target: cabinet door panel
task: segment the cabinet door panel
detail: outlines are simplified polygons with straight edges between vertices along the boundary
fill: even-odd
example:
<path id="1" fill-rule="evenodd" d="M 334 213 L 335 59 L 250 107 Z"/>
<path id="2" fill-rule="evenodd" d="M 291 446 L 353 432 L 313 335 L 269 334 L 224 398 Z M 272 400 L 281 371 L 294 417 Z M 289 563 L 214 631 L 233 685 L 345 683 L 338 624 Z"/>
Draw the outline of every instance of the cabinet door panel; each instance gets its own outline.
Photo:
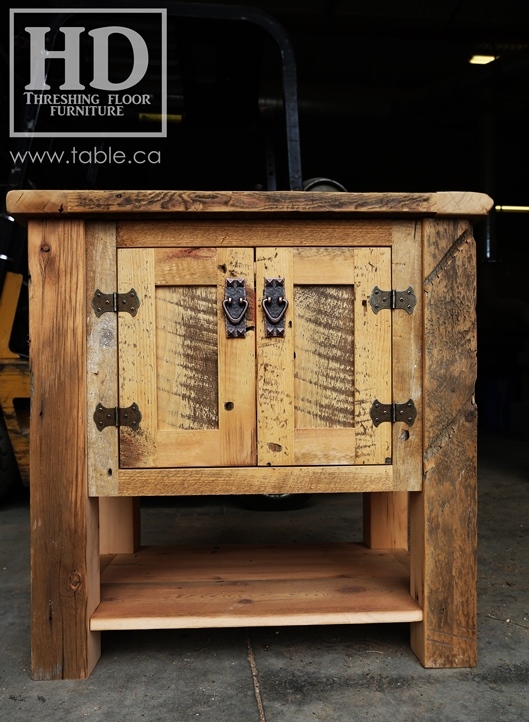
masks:
<path id="1" fill-rule="evenodd" d="M 263 313 L 258 303 L 258 465 L 383 464 L 391 454 L 391 426 L 385 424 L 375 428 L 368 413 L 375 398 L 385 403 L 391 402 L 391 311 L 375 315 L 367 300 L 374 286 L 391 288 L 391 251 L 386 248 L 307 248 L 286 249 L 269 248 L 257 250 L 257 298 L 262 299 L 264 277 L 285 277 L 285 295 L 290 300 L 284 337 L 265 338 Z"/>
<path id="2" fill-rule="evenodd" d="M 118 254 L 118 274 L 120 292 L 135 287 L 141 301 L 137 317 L 119 314 L 120 375 L 120 406 L 127 406 L 136 401 L 143 416 L 139 430 L 120 428 L 120 463 L 122 467 L 152 467 L 246 465 L 255 464 L 255 345 L 253 329 L 248 331 L 245 338 L 227 338 L 223 305 L 226 277 L 245 277 L 250 302 L 247 317 L 251 328 L 253 308 L 253 250 L 243 249 L 119 249 Z"/>

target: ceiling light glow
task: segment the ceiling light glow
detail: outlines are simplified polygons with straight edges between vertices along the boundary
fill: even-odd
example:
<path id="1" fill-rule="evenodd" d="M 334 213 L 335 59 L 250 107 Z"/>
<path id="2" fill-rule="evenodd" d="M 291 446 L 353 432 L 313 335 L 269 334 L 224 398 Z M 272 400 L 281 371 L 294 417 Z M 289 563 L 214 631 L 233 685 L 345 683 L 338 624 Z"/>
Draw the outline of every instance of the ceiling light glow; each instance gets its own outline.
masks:
<path id="1" fill-rule="evenodd" d="M 525 213 L 529 212 L 529 206 L 505 205 L 496 205 L 494 210 L 501 212 L 512 212 Z"/>
<path id="2" fill-rule="evenodd" d="M 471 57 L 469 61 L 471 64 L 475 64 L 482 65 L 488 64 L 496 60 L 496 56 L 492 55 L 480 55 L 476 54 Z"/>

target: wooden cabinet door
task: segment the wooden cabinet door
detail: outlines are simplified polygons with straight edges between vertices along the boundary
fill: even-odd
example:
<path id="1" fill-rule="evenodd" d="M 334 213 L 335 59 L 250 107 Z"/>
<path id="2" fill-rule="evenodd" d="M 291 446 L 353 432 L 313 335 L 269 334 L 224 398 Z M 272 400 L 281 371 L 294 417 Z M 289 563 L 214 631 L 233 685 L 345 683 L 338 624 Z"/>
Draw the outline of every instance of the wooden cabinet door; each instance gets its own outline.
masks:
<path id="1" fill-rule="evenodd" d="M 374 425 L 369 414 L 374 401 L 391 402 L 391 311 L 375 314 L 367 301 L 374 287 L 391 288 L 391 252 L 389 248 L 281 248 L 142 248 L 118 250 L 118 291 L 137 290 L 141 303 L 136 317 L 119 313 L 119 388 L 121 408 L 137 403 L 143 417 L 138 431 L 120 427 L 120 465 L 125 468 L 385 464 L 391 457 L 391 424 Z M 226 278 L 244 278 L 249 302 L 246 338 L 227 338 L 223 306 Z M 283 278 L 287 302 L 284 336 L 266 337 L 263 301 L 265 278 Z"/>
<path id="2" fill-rule="evenodd" d="M 374 287 L 391 289 L 391 250 L 387 248 L 258 248 L 256 254 L 257 342 L 257 412 L 258 464 L 264 466 L 290 465 L 383 464 L 391 457 L 391 424 L 373 425 L 369 411 L 376 398 L 383 403 L 391 403 L 391 311 L 375 314 L 367 301 Z M 264 291 L 264 278 L 284 277 L 285 296 L 288 301 L 284 337 L 266 337 L 261 301 Z"/>
<path id="3" fill-rule="evenodd" d="M 235 466 L 255 465 L 255 445 L 255 342 L 253 314 L 254 249 L 180 248 L 118 249 L 118 290 L 125 293 L 133 287 L 141 299 L 135 318 L 126 313 L 119 314 L 119 391 L 121 408 L 137 403 L 142 415 L 139 430 L 120 427 L 120 465 L 125 468 L 160 467 Z M 245 277 L 248 294 L 248 331 L 245 338 L 227 338 L 222 303 L 227 277 Z"/>

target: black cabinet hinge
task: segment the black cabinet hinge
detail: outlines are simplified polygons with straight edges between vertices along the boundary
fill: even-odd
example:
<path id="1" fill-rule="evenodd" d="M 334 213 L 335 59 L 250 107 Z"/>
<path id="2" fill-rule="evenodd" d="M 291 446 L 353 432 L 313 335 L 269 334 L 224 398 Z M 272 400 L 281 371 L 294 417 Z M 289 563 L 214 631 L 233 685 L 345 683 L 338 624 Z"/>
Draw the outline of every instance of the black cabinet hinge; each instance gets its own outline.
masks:
<path id="1" fill-rule="evenodd" d="M 375 286 L 372 291 L 369 297 L 369 302 L 375 314 L 384 309 L 389 309 L 393 310 L 400 309 L 405 310 L 408 314 L 412 314 L 414 308 L 417 302 L 415 294 L 411 285 L 404 291 L 398 291 L 392 290 L 388 291 L 384 291 Z"/>
<path id="2" fill-rule="evenodd" d="M 135 289 L 131 288 L 129 292 L 125 293 L 113 293 L 105 294 L 98 289 L 96 290 L 92 299 L 92 307 L 97 317 L 107 312 L 128 312 L 132 317 L 136 316 L 140 304 L 140 300 Z"/>
<path id="3" fill-rule="evenodd" d="M 401 404 L 383 404 L 375 399 L 370 411 L 370 415 L 374 425 L 377 427 L 384 422 L 404 422 L 411 428 L 417 416 L 417 411 L 412 398 L 406 402 Z"/>
<path id="4" fill-rule="evenodd" d="M 134 403 L 130 406 L 125 408 L 115 407 L 106 408 L 100 402 L 96 407 L 93 417 L 95 423 L 99 431 L 109 426 L 118 427 L 128 426 L 134 430 L 138 430 L 142 416 L 137 404 Z"/>

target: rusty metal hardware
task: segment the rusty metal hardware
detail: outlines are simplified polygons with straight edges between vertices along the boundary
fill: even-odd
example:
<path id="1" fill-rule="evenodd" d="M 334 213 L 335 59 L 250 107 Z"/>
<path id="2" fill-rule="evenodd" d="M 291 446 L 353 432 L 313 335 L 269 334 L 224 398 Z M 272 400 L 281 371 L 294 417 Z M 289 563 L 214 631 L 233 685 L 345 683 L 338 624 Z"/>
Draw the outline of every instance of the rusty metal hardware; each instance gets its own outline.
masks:
<path id="1" fill-rule="evenodd" d="M 228 338 L 237 337 L 245 337 L 246 333 L 246 313 L 249 305 L 246 297 L 245 280 L 240 278 L 228 278 L 226 281 L 225 297 L 222 303 L 224 312 L 226 317 L 226 334 Z"/>
<path id="2" fill-rule="evenodd" d="M 400 309 L 404 310 L 411 315 L 417 302 L 415 294 L 411 285 L 404 291 L 398 291 L 392 290 L 388 291 L 384 291 L 375 286 L 369 298 L 369 302 L 375 314 L 384 309 L 389 309 L 393 310 Z"/>
<path id="3" fill-rule="evenodd" d="M 137 404 L 133 403 L 131 406 L 123 408 L 115 407 L 106 408 L 100 402 L 96 407 L 93 418 L 99 431 L 109 426 L 119 427 L 126 426 L 134 430 L 138 430 L 142 416 Z"/>
<path id="4" fill-rule="evenodd" d="M 400 421 L 405 423 L 411 428 L 417 416 L 417 411 L 412 398 L 402 404 L 383 404 L 375 398 L 369 414 L 376 428 L 383 422 L 396 422 Z"/>
<path id="5" fill-rule="evenodd" d="M 267 337 L 284 336 L 285 327 L 284 318 L 289 304 L 285 296 L 284 279 L 280 278 L 265 278 L 264 296 L 263 297 L 262 306 L 265 316 L 265 331 Z"/>
<path id="6" fill-rule="evenodd" d="M 132 287 L 128 293 L 115 293 L 104 294 L 98 288 L 95 292 L 92 301 L 92 307 L 97 318 L 107 312 L 126 312 L 135 317 L 141 302 L 135 290 Z"/>

